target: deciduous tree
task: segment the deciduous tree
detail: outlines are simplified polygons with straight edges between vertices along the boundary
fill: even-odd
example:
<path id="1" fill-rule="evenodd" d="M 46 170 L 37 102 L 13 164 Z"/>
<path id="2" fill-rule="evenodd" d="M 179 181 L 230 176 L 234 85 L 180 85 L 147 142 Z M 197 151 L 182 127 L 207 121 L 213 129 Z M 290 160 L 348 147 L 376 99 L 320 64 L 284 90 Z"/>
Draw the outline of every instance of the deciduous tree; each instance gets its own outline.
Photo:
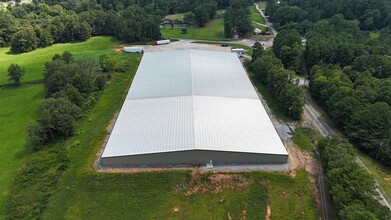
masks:
<path id="1" fill-rule="evenodd" d="M 15 64 L 11 64 L 8 69 L 8 73 L 9 81 L 13 81 L 15 84 L 19 85 L 21 80 L 23 77 L 25 73 L 25 69 L 20 66 L 21 65 Z"/>

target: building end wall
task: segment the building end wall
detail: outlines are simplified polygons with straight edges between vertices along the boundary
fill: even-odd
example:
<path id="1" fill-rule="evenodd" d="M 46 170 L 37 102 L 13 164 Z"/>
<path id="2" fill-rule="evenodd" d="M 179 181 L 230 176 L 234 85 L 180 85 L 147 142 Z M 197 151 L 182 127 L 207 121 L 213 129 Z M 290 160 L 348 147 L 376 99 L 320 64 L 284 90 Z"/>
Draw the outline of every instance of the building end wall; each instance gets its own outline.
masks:
<path id="1" fill-rule="evenodd" d="M 263 154 L 259 153 L 228 152 L 222 151 L 191 150 L 189 151 L 182 151 L 148 154 L 127 156 L 111 157 L 101 157 L 101 164 L 104 166 L 120 167 L 127 166 L 160 166 L 183 165 L 199 165 L 206 164 L 212 161 L 212 163 L 217 165 L 230 164 L 258 164 L 262 165 L 269 164 L 285 164 L 288 160 L 288 155 Z"/>

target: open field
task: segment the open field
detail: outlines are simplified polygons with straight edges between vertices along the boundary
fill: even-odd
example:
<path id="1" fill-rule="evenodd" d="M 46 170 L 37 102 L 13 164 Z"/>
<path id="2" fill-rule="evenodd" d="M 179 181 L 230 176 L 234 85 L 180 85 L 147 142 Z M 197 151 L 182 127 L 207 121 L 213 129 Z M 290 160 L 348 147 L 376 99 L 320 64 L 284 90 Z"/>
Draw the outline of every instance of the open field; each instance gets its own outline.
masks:
<path id="1" fill-rule="evenodd" d="M 316 140 L 318 135 L 315 130 L 306 127 L 302 127 L 298 125 L 295 130 L 294 132 L 293 139 L 294 143 L 302 150 L 309 152 L 315 151 L 314 150 L 314 143 Z"/>
<path id="2" fill-rule="evenodd" d="M 254 23 L 252 23 L 252 25 L 254 29 L 257 28 L 261 30 L 265 30 L 267 28 L 265 26 Z"/>
<path id="3" fill-rule="evenodd" d="M 115 38 L 105 37 L 95 37 L 84 42 L 74 43 L 60 44 L 56 44 L 46 48 L 40 48 L 34 51 L 26 53 L 18 54 L 9 54 L 9 48 L 0 48 L 0 85 L 8 82 L 7 74 L 7 70 L 8 66 L 12 63 L 16 63 L 20 65 L 26 69 L 26 72 L 22 82 L 37 80 L 42 79 L 42 73 L 45 63 L 51 60 L 54 54 L 58 53 L 59 54 L 63 53 L 64 51 L 68 51 L 72 53 L 76 59 L 79 58 L 91 58 L 98 59 L 99 55 L 106 53 L 112 47 L 116 44 Z"/>
<path id="4" fill-rule="evenodd" d="M 182 20 L 184 16 L 187 13 L 179 13 L 175 14 L 170 14 L 165 16 L 164 19 L 178 20 Z M 216 11 L 216 15 L 222 15 L 225 11 L 225 9 L 221 9 Z"/>
<path id="5" fill-rule="evenodd" d="M 182 19 L 185 13 L 179 13 L 177 14 L 171 14 L 164 17 L 165 19 L 178 20 L 176 19 L 180 20 Z"/>
<path id="6" fill-rule="evenodd" d="M 27 125 L 38 118 L 39 114 L 39 109 L 44 96 L 44 90 L 42 85 L 27 85 L 15 88 L 4 88 L 0 89 L 0 152 L 0 219 L 1 219 L 4 201 L 8 191 L 8 187 L 12 180 L 17 169 L 21 163 L 30 152 L 27 140 Z"/>
<path id="7" fill-rule="evenodd" d="M 224 23 L 223 18 L 217 18 L 219 19 L 214 19 L 210 21 L 203 27 L 202 28 L 194 26 L 190 26 L 185 34 L 181 33 L 179 26 L 175 25 L 175 26 L 172 30 L 170 25 L 166 25 L 165 28 L 160 29 L 161 33 L 164 38 L 177 38 L 190 39 L 213 40 L 229 40 L 223 36 L 224 30 Z"/>
<path id="8" fill-rule="evenodd" d="M 266 23 L 263 17 L 262 16 L 257 10 L 255 6 L 256 5 L 253 5 L 249 7 L 250 13 L 250 18 L 251 20 L 259 23 L 264 24 Z"/>

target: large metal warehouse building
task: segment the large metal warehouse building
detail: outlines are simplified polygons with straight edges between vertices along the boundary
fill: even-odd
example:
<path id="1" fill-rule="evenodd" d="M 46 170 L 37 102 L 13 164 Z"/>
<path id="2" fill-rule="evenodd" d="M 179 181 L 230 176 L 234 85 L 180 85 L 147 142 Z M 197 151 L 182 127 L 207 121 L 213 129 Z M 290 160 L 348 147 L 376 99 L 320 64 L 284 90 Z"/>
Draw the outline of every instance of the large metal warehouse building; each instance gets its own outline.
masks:
<path id="1" fill-rule="evenodd" d="M 287 162 L 288 155 L 286 150 L 253 87 L 237 56 L 232 53 L 195 50 L 180 50 L 163 52 L 145 53 L 106 146 L 101 156 L 101 162 L 103 166 L 173 165 L 180 164 L 206 164 L 211 162 L 215 164 L 281 164 Z"/>

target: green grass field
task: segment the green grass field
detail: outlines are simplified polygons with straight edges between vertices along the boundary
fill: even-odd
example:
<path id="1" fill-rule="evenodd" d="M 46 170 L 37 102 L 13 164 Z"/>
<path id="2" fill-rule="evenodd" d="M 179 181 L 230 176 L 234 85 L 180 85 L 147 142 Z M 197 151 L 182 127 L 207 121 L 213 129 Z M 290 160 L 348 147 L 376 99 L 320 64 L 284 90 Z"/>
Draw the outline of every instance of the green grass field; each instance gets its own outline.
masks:
<path id="1" fill-rule="evenodd" d="M 178 20 L 176 19 L 181 20 L 182 20 L 183 17 L 185 13 L 180 13 L 176 14 L 171 14 L 164 17 L 165 19 Z"/>
<path id="2" fill-rule="evenodd" d="M 251 20 L 259 23 L 264 24 L 266 23 L 263 17 L 262 16 L 257 10 L 255 6 L 256 5 L 251 5 L 253 6 L 249 6 L 250 14 L 250 18 Z"/>
<path id="3" fill-rule="evenodd" d="M 190 39 L 213 40 L 229 40 L 223 36 L 224 30 L 224 22 L 222 18 L 218 18 L 220 19 L 214 19 L 210 21 L 203 27 L 202 28 L 194 26 L 189 27 L 186 33 L 185 34 L 181 33 L 181 32 L 180 28 L 176 25 L 172 30 L 170 25 L 166 25 L 165 28 L 160 29 L 161 33 L 164 38 L 177 38 Z"/>
<path id="4" fill-rule="evenodd" d="M 264 10 L 266 9 L 266 3 L 267 5 L 266 1 L 262 1 L 258 3 L 258 5 L 259 9 Z"/>
<path id="5" fill-rule="evenodd" d="M 315 130 L 306 127 L 302 127 L 299 125 L 297 125 L 293 136 L 293 140 L 294 142 L 299 148 L 308 152 L 310 152 L 314 151 L 314 144 L 316 141 L 318 137 L 318 135 Z"/>
<path id="6" fill-rule="evenodd" d="M 254 29 L 257 28 L 261 30 L 265 30 L 267 28 L 265 26 L 254 23 L 252 23 L 252 25 Z"/>
<path id="7" fill-rule="evenodd" d="M 27 140 L 27 125 L 31 122 L 38 118 L 40 106 L 44 96 L 44 90 L 42 85 L 28 85 L 15 88 L 4 88 L 0 89 L 0 159 L 0 218 L 1 220 L 2 210 L 5 198 L 8 192 L 8 187 L 11 182 L 18 167 L 25 158 L 30 152 Z"/>
<path id="8" fill-rule="evenodd" d="M 116 44 L 115 38 L 105 37 L 95 37 L 85 42 L 76 43 L 58 44 L 45 48 L 40 48 L 34 51 L 26 53 L 14 55 L 15 54 L 9 54 L 9 48 L 1 48 L 0 51 L 0 84 L 8 83 L 7 72 L 8 67 L 12 63 L 16 63 L 20 65 L 25 68 L 26 72 L 22 82 L 34 80 L 38 80 L 42 78 L 42 72 L 44 67 L 44 63 L 50 61 L 54 54 L 58 53 L 59 54 L 63 53 L 64 51 L 68 51 L 74 54 L 75 58 L 93 58 L 97 59 L 101 54 L 106 53 L 112 47 Z"/>

